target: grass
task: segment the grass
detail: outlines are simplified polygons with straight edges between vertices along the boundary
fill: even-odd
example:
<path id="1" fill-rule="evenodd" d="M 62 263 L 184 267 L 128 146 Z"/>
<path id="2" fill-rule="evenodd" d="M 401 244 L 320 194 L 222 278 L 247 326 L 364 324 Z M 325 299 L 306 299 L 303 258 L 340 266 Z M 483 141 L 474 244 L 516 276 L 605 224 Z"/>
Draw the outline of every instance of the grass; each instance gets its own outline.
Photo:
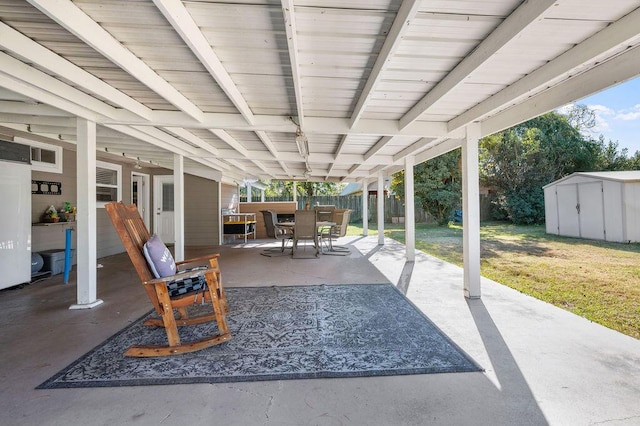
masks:
<path id="1" fill-rule="evenodd" d="M 481 274 L 486 277 L 615 330 L 636 338 L 640 338 L 640 244 L 620 244 L 547 235 L 543 226 L 521 226 L 499 223 L 489 223 L 481 226 Z M 416 248 L 424 252 L 462 267 L 462 227 L 456 225 L 442 226 L 416 224 Z M 404 243 L 404 224 L 385 224 L 385 235 Z M 350 234 L 361 235 L 362 229 L 350 225 Z M 377 229 L 370 229 L 370 235 L 377 235 Z"/>

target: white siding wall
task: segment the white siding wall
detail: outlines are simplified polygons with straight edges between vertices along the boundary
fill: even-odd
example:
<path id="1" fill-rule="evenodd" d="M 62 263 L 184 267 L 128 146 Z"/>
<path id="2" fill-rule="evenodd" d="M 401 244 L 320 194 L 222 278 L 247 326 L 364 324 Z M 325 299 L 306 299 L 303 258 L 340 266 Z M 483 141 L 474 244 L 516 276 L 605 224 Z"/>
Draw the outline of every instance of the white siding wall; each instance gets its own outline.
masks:
<path id="1" fill-rule="evenodd" d="M 603 183 L 603 187 L 605 219 L 606 240 L 614 242 L 624 242 L 624 229 L 623 210 L 622 193 L 624 184 L 620 182 L 610 181 L 605 180 Z"/>

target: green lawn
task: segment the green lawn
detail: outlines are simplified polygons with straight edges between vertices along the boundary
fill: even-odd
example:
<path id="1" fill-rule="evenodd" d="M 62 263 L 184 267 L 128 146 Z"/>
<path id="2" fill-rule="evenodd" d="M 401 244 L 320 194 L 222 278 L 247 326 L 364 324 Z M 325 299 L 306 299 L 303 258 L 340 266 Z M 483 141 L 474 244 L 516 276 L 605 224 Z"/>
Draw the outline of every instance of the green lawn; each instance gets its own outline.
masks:
<path id="1" fill-rule="evenodd" d="M 489 223 L 481 226 L 481 272 L 483 276 L 582 316 L 588 319 L 636 338 L 640 338 L 640 244 L 619 244 L 546 235 L 544 226 L 521 226 L 499 223 Z M 441 227 L 432 225 L 416 224 L 416 248 L 451 263 L 462 266 L 462 227 L 455 225 Z M 404 243 L 404 224 L 385 224 L 385 235 Z M 363 229 L 350 224 L 349 235 L 361 235 Z M 370 235 L 377 235 L 377 229 L 370 229 Z"/>

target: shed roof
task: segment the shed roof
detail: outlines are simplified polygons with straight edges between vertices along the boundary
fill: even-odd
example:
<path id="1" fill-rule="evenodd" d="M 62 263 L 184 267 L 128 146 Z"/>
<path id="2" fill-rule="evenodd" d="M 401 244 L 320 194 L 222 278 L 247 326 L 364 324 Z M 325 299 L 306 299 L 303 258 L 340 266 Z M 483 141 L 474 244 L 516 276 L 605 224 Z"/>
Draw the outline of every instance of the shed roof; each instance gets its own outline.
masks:
<path id="1" fill-rule="evenodd" d="M 543 187 L 546 188 L 551 186 L 560 184 L 579 176 L 587 177 L 600 180 L 606 180 L 622 182 L 640 182 L 640 170 L 635 170 L 631 171 L 613 171 L 591 172 L 576 172 L 555 181 Z"/>

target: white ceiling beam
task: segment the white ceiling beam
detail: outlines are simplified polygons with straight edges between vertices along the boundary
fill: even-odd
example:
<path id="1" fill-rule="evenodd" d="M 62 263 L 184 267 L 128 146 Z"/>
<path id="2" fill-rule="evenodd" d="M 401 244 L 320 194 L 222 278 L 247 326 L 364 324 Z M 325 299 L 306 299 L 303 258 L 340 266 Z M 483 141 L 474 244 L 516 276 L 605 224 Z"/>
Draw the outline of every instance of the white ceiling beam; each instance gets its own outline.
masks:
<path id="1" fill-rule="evenodd" d="M 636 77 L 640 74 L 640 46 L 637 46 L 581 74 L 556 85 L 548 90 L 497 114 L 482 122 L 482 137 L 498 132 L 567 104 L 576 100 L 630 79 Z"/>
<path id="2" fill-rule="evenodd" d="M 167 140 L 160 139 L 154 134 L 147 133 L 151 128 L 135 128 L 127 126 L 115 125 L 106 125 L 106 127 L 131 137 L 158 147 L 172 153 L 180 154 L 186 156 L 190 156 L 196 154 L 194 148 L 183 142 L 176 140 L 168 142 Z"/>
<path id="3" fill-rule="evenodd" d="M 185 127 L 203 129 L 218 129 L 248 131 L 259 131 L 289 133 L 295 133 L 296 125 L 286 116 L 256 115 L 253 125 L 247 123 L 240 114 L 212 113 L 205 113 L 202 121 L 198 122 L 187 117 L 182 112 L 170 111 L 153 111 L 151 120 L 147 121 L 139 120 L 101 119 L 100 123 L 107 124 Z M 354 128 L 349 128 L 349 120 L 345 118 L 306 117 L 305 133 L 310 134 L 354 135 L 401 136 L 426 137 L 445 137 L 449 132 L 446 122 L 435 122 L 419 121 L 412 124 L 403 129 L 399 129 L 398 120 L 386 119 L 361 119 Z"/>
<path id="4" fill-rule="evenodd" d="M 393 137 L 391 136 L 385 136 L 381 138 L 380 138 L 376 144 L 367 151 L 364 155 L 364 159 L 367 160 L 373 156 L 378 152 L 385 146 L 390 142 L 392 141 Z"/>
<path id="5" fill-rule="evenodd" d="M 77 127 L 77 119 L 70 117 L 56 117 L 37 115 L 15 114 L 0 112 L 0 121 L 5 122 L 46 126 L 47 125 L 54 126 L 73 127 L 73 128 Z"/>
<path id="6" fill-rule="evenodd" d="M 508 106 L 512 105 L 526 97 L 549 86 L 550 82 L 565 79 L 571 74 L 579 72 L 580 68 L 584 67 L 589 64 L 602 61 L 614 53 L 632 44 L 636 44 L 640 37 L 637 30 L 640 26 L 640 8 L 639 8 L 564 53 L 556 58 L 497 93 L 450 121 L 448 125 L 449 130 L 458 129 L 474 121 L 479 120 Z"/>
<path id="7" fill-rule="evenodd" d="M 536 0 L 534 1 L 525 1 L 513 12 L 490 34 L 450 72 L 404 115 L 400 120 L 400 128 L 404 129 L 416 120 L 434 104 L 463 82 L 471 74 L 530 25 L 543 18 L 544 15 L 558 0 Z"/>
<path id="8" fill-rule="evenodd" d="M 464 140 L 458 139 L 448 139 L 439 143 L 431 145 L 430 147 L 415 156 L 416 164 L 419 164 L 447 153 L 461 147 Z"/>
<path id="9" fill-rule="evenodd" d="M 108 117 L 113 117 L 116 113 L 116 109 L 110 105 L 71 86 L 35 68 L 30 66 L 11 56 L 3 52 L 0 52 L 0 71 L 5 74 L 15 79 L 19 79 L 28 84 L 45 92 L 54 93 L 58 96 L 68 101 L 91 110 L 98 114 Z"/>
<path id="10" fill-rule="evenodd" d="M 422 138 L 397 153 L 393 157 L 393 162 L 400 162 L 404 160 L 404 158 L 410 155 L 414 155 L 421 150 L 430 145 L 438 139 L 430 138 Z"/>
<path id="11" fill-rule="evenodd" d="M 249 123 L 253 123 L 253 114 L 249 106 L 209 43 L 185 7 L 182 1 L 178 0 L 152 0 L 156 6 L 212 76 L 234 105 L 242 115 Z"/>
<path id="12" fill-rule="evenodd" d="M 20 94 L 31 98 L 54 107 L 58 109 L 82 118 L 93 121 L 97 121 L 99 114 L 86 108 L 69 101 L 58 96 L 45 91 L 6 74 L 2 73 L 0 67 L 0 86 L 9 88 L 13 91 Z"/>
<path id="13" fill-rule="evenodd" d="M 11 51 L 29 63 L 37 64 L 40 68 L 44 69 L 69 81 L 73 81 L 75 85 L 108 100 L 114 104 L 124 108 L 142 118 L 146 119 L 150 118 L 151 110 L 147 107 L 98 78 L 36 42 L 3 23 L 0 21 L 0 46 L 7 50 Z"/>
<path id="14" fill-rule="evenodd" d="M 380 80 L 383 72 L 391 60 L 411 22 L 418 11 L 421 1 L 419 0 L 404 0 L 401 5 L 394 21 L 373 66 L 370 74 L 351 116 L 350 127 L 354 127 L 361 117 L 374 91 L 377 84 Z"/>
<path id="15" fill-rule="evenodd" d="M 295 14 L 293 0 L 281 0 L 282 8 L 285 24 L 286 35 L 291 68 L 292 74 L 298 119 L 301 128 L 304 129 L 305 119 L 302 95 L 301 74 L 298 56 L 297 32 Z"/>
<path id="16" fill-rule="evenodd" d="M 50 105 L 34 103 L 29 103 L 14 101 L 0 101 L 0 113 L 13 114 L 18 114 L 38 116 L 67 118 L 71 116 L 70 113 Z M 76 121 L 75 116 L 72 120 Z"/>
<path id="17" fill-rule="evenodd" d="M 145 63 L 137 57 L 115 38 L 70 1 L 58 0 L 27 0 L 36 8 L 115 64 L 130 74 L 135 78 L 182 111 L 200 122 L 203 117 L 202 111 L 170 84 L 162 78 Z"/>
<path id="18" fill-rule="evenodd" d="M 186 129 L 178 127 L 166 127 L 163 129 L 182 139 L 208 152 L 217 157 L 219 153 L 218 149 L 207 142 L 198 137 Z"/>
<path id="19" fill-rule="evenodd" d="M 274 158 L 278 159 L 280 154 L 276 148 L 272 140 L 265 131 L 255 131 L 256 134 L 265 146 L 274 157 Z M 290 173 L 286 165 L 283 161 L 279 161 L 279 163 L 284 172 L 288 174 Z"/>
<path id="20" fill-rule="evenodd" d="M 223 141 L 239 153 L 245 158 L 250 159 L 247 149 L 243 146 L 234 138 L 228 133 L 224 130 L 214 129 L 209 129 L 210 132 Z"/>
<path id="21" fill-rule="evenodd" d="M 412 124 L 404 129 L 399 129 L 399 124 L 397 120 L 376 119 L 361 119 L 352 129 L 349 125 L 348 119 L 334 118 L 307 117 L 306 134 L 320 133 L 319 134 L 363 135 L 361 134 L 384 136 L 391 136 L 442 137 L 447 135 L 448 131 L 446 122 L 417 122 Z"/>

